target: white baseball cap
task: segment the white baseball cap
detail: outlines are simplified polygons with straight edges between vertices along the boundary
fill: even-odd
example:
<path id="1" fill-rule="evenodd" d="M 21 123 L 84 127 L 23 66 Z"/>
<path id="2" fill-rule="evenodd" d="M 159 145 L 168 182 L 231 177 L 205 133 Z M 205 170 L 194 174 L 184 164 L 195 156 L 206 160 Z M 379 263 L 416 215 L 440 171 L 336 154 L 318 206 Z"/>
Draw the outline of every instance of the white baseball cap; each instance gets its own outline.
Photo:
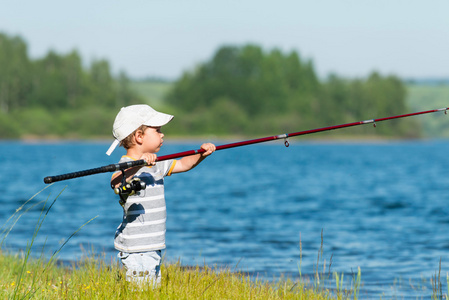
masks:
<path id="1" fill-rule="evenodd" d="M 125 138 L 132 133 L 142 125 L 154 127 L 159 127 L 165 125 L 173 119 L 173 116 L 159 112 L 147 105 L 142 104 L 140 105 L 133 105 L 121 108 L 115 119 L 113 126 L 113 136 L 116 138 L 105 154 L 110 155 L 119 144 Z"/>

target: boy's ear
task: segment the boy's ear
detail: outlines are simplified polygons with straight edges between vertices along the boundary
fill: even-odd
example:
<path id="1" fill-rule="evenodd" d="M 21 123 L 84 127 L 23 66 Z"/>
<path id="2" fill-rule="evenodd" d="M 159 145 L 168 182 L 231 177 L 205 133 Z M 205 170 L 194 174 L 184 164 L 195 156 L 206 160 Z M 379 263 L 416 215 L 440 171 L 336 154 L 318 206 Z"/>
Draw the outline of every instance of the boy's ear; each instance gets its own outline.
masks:
<path id="1" fill-rule="evenodd" d="M 137 144 L 142 144 L 143 140 L 143 131 L 139 130 L 138 130 L 134 133 L 134 139 Z"/>

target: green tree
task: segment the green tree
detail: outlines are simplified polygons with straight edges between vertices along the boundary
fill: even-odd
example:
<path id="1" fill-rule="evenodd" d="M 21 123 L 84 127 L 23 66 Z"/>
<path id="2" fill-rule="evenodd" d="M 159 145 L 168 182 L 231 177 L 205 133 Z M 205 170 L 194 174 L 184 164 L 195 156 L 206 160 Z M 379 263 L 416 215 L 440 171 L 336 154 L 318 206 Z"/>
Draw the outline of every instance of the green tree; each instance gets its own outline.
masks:
<path id="1" fill-rule="evenodd" d="M 131 87 L 131 81 L 127 76 L 125 72 L 121 71 L 118 76 L 116 85 L 117 85 L 116 103 L 115 103 L 114 107 L 120 107 L 127 106 L 133 104 L 137 104 L 142 102 L 142 100 Z"/>
<path id="2" fill-rule="evenodd" d="M 111 107 L 115 106 L 116 102 L 115 84 L 112 75 L 111 75 L 109 63 L 105 60 L 97 60 L 92 62 L 90 69 L 89 78 L 90 97 L 94 99 L 93 103 L 97 105 L 107 107 Z"/>
<path id="3" fill-rule="evenodd" d="M 167 97 L 169 103 L 188 112 L 193 112 L 205 107 L 214 107 L 214 102 L 225 98 L 228 104 L 233 103 L 233 106 L 242 110 L 242 114 L 252 118 L 260 116 L 269 116 L 276 113 L 284 113 L 292 109 L 307 107 L 311 107 L 312 96 L 321 88 L 310 62 L 302 63 L 296 51 L 285 55 L 278 48 L 266 53 L 257 45 L 247 45 L 242 47 L 230 46 L 220 47 L 210 61 L 202 64 L 191 72 L 187 72 L 175 83 L 174 87 Z"/>
<path id="4" fill-rule="evenodd" d="M 109 63 L 105 60 L 96 60 L 86 69 L 78 52 L 74 50 L 66 54 L 59 54 L 54 51 L 49 51 L 44 57 L 34 60 L 29 60 L 27 52 L 27 45 L 21 37 L 10 37 L 4 33 L 0 33 L 0 113 L 2 117 L 2 123 L 6 129 L 0 132 L 0 137 L 11 137 L 11 133 L 16 137 L 21 134 L 46 135 L 55 134 L 59 135 L 84 136 L 88 134 L 100 134 L 104 131 L 104 127 L 98 128 L 98 122 L 112 119 L 121 106 L 142 102 L 141 98 L 130 88 L 130 81 L 123 71 L 117 77 L 112 74 Z M 97 118 L 85 118 L 95 112 Z M 84 118 L 83 124 L 81 127 L 79 118 Z"/>
<path id="5" fill-rule="evenodd" d="M 256 45 L 224 46 L 218 49 L 210 60 L 199 65 L 194 70 L 185 72 L 179 80 L 175 82 L 173 88 L 166 98 L 167 102 L 180 110 L 180 117 L 185 127 L 198 132 L 208 132 L 212 129 L 220 133 L 228 132 L 256 134 L 273 130 L 293 130 L 295 123 L 304 128 L 316 127 L 348 122 L 385 115 L 398 114 L 405 110 L 405 89 L 401 81 L 394 76 L 384 77 L 374 71 L 365 79 L 348 79 L 332 74 L 322 83 L 316 75 L 312 61 L 302 59 L 297 52 L 284 53 L 278 49 L 265 51 Z M 404 127 L 395 125 L 376 131 L 382 134 L 405 134 Z M 237 128 L 230 128 L 225 120 L 236 120 Z M 358 134 L 369 131 L 357 128 L 354 132 Z"/>
<path id="6" fill-rule="evenodd" d="M 44 58 L 36 61 L 34 66 L 33 87 L 33 91 L 30 104 L 35 107 L 45 107 L 48 109 L 57 109 L 66 108 L 68 103 L 67 101 L 68 95 L 67 80 L 63 71 L 64 59 L 56 53 L 51 50 Z"/>
<path id="7" fill-rule="evenodd" d="M 27 47 L 25 41 L 20 37 L 9 37 L 5 34 L 0 33 L 0 110 L 5 113 L 22 106 L 27 105 L 27 102 L 31 88 L 31 64 L 27 54 Z"/>

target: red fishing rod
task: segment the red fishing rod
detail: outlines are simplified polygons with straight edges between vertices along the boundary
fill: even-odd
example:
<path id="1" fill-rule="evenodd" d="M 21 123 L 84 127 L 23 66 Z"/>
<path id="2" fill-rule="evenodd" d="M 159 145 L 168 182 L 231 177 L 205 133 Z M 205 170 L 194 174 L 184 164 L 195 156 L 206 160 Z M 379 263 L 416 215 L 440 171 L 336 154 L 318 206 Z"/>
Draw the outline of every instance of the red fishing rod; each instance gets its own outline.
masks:
<path id="1" fill-rule="evenodd" d="M 350 127 L 367 124 L 373 124 L 375 127 L 377 122 L 402 118 L 425 114 L 443 111 L 447 114 L 449 107 L 424 111 L 400 115 L 382 118 L 368 120 L 349 123 L 314 129 L 266 137 L 232 143 L 217 146 L 216 151 L 254 144 L 283 139 L 286 146 L 289 146 L 288 138 L 297 136 Z M 144 160 L 136 160 L 136 161 L 114 164 L 92 169 L 70 173 L 54 176 L 49 176 L 44 178 L 44 182 L 48 184 L 58 181 L 96 174 L 107 172 L 113 172 L 130 168 L 136 166 L 142 166 L 147 164 Z M 202 149 L 195 150 L 191 150 L 157 157 L 157 161 L 161 161 L 193 155 L 206 152 Z"/>

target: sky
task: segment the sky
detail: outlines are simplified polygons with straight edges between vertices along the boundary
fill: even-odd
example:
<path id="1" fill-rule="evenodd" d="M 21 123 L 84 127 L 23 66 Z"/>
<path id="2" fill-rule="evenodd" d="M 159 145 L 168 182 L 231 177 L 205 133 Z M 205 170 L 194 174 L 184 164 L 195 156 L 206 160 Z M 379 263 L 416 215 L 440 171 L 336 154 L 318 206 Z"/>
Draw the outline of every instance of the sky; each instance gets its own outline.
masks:
<path id="1" fill-rule="evenodd" d="M 449 0 L 443 0 L 279 0 L 275 1 L 261 0 L 139 0 L 118 1 L 114 0 L 74 1 L 48 0 L 0 0 L 0 32 L 13 36 L 19 35 L 27 42 L 29 55 L 33 58 L 41 58 L 51 50 L 64 54 L 76 49 L 81 55 L 86 66 L 95 59 L 105 59 L 109 61 L 114 72 L 125 71 L 130 78 L 160 77 L 167 79 L 176 79 L 186 71 L 192 71 L 196 65 L 210 60 L 217 49 L 224 45 L 242 46 L 249 43 L 258 45 L 267 51 L 277 48 L 286 53 L 295 51 L 305 60 L 312 60 L 318 75 L 323 79 L 331 73 L 350 78 L 367 76 L 374 71 L 403 78 L 449 78 Z"/>

